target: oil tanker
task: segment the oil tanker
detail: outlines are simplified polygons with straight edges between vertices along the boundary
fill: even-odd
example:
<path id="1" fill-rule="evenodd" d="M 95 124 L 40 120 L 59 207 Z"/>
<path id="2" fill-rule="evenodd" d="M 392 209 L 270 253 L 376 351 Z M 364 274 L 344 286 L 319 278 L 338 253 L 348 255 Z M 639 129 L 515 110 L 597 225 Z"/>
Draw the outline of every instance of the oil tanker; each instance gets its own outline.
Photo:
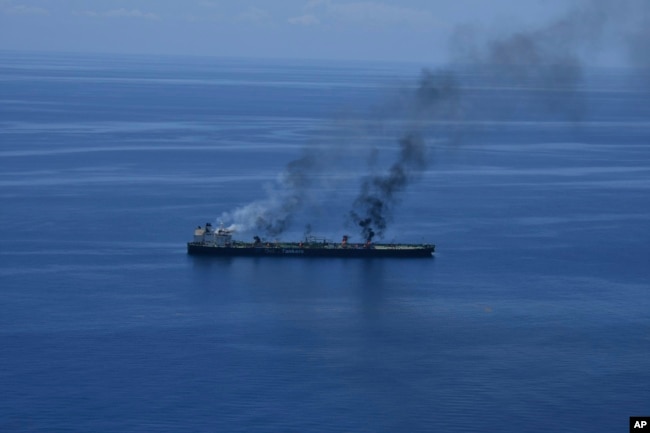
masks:
<path id="1" fill-rule="evenodd" d="M 254 236 L 254 242 L 245 242 L 232 240 L 233 231 L 221 227 L 215 230 L 209 222 L 203 227 L 199 226 L 195 229 L 193 241 L 187 243 L 187 252 L 191 255 L 204 255 L 229 257 L 234 256 L 247 256 L 258 257 L 262 256 L 281 257 L 324 257 L 347 258 L 432 258 L 436 246 L 432 244 L 387 244 L 367 242 L 358 244 L 348 242 L 349 236 L 343 236 L 342 241 L 337 243 L 310 236 L 306 237 L 305 242 L 263 242 L 258 236 Z"/>

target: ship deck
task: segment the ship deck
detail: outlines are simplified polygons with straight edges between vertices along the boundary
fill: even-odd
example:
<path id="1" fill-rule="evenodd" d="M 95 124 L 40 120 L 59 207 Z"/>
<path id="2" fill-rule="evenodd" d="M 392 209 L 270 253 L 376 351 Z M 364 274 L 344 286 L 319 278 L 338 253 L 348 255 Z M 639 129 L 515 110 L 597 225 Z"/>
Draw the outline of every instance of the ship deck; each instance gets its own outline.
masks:
<path id="1" fill-rule="evenodd" d="M 317 249 L 338 249 L 342 250 L 359 249 L 375 249 L 384 250 L 389 249 L 393 250 L 397 249 L 401 250 L 422 249 L 432 248 L 432 245 L 428 244 L 372 244 L 371 246 L 367 246 L 364 244 L 348 244 L 347 246 L 343 246 L 337 243 L 330 243 L 326 244 L 320 243 L 315 244 L 309 243 L 288 242 L 255 244 L 244 242 L 234 242 L 229 246 L 232 248 L 286 248 Z"/>
<path id="2" fill-rule="evenodd" d="M 221 246 L 212 243 L 196 242 L 191 242 L 187 244 L 189 254 L 224 256 L 258 256 L 331 257 L 338 257 L 342 258 L 355 257 L 375 258 L 382 257 L 404 258 L 411 257 L 432 257 L 435 249 L 435 245 L 423 244 L 373 244 L 369 246 L 362 244 L 351 244 L 343 245 L 336 243 L 309 243 L 289 242 L 267 243 L 250 243 L 237 241 Z"/>

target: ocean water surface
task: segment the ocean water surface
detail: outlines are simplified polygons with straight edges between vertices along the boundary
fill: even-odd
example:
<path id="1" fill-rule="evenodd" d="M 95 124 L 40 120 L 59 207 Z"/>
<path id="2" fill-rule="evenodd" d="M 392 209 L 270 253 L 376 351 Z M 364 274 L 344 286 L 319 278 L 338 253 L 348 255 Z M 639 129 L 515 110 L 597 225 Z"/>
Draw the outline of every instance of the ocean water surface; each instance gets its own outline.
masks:
<path id="1" fill-rule="evenodd" d="M 7 432 L 270 432 L 340 431 L 361 432 L 627 432 L 629 416 L 650 415 L 650 94 L 624 71 L 591 71 L 580 91 L 580 115 L 493 108 L 517 98 L 526 101 L 528 89 L 493 89 L 476 76 L 464 77 L 463 117 L 450 126 L 428 130 L 430 167 L 403 194 L 384 239 L 437 244 L 437 255 L 429 260 L 317 260 L 245 258 L 207 259 L 186 256 L 185 246 L 195 226 L 264 196 L 287 164 L 311 146 L 332 146 L 348 173 L 322 192 L 323 206 L 314 214 L 301 213 L 285 237 L 299 240 L 308 222 L 315 233 L 337 240 L 344 232 L 359 236 L 345 218 L 367 164 L 355 159 L 353 142 L 372 143 L 388 162 L 396 139 L 391 130 L 372 127 L 387 116 L 381 107 L 417 82 L 420 70 L 410 65 L 161 57 L 103 56 L 1 52 L 0 75 L 0 431 Z"/>

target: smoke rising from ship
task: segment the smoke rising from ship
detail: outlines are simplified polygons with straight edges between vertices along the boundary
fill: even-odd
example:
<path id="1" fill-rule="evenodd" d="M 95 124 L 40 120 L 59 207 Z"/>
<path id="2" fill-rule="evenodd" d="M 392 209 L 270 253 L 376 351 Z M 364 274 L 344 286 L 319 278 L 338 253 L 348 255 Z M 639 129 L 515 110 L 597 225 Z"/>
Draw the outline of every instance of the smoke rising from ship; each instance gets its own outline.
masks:
<path id="1" fill-rule="evenodd" d="M 309 192 L 314 180 L 313 174 L 322 171 L 322 165 L 316 153 L 306 151 L 302 157 L 290 162 L 285 169 L 279 176 L 274 184 L 267 187 L 267 198 L 252 202 L 231 212 L 227 212 L 221 215 L 220 220 L 233 222 L 229 229 L 243 231 L 258 230 L 269 236 L 278 236 L 290 226 L 295 212 L 302 208 L 309 199 Z"/>
<path id="2" fill-rule="evenodd" d="M 386 128 L 393 137 L 395 158 L 383 172 L 374 166 L 377 150 L 371 145 L 356 145 L 357 166 L 366 165 L 366 169 L 357 175 L 360 183 L 358 195 L 351 200 L 351 206 L 341 211 L 360 231 L 365 240 L 383 236 L 401 196 L 408 186 L 422 176 L 430 162 L 427 139 L 430 135 L 432 122 L 468 120 L 477 113 L 509 117 L 532 108 L 541 108 L 546 111 L 575 121 L 581 118 L 584 105 L 582 87 L 584 58 L 593 59 L 597 54 L 603 38 L 610 32 L 622 31 L 630 56 L 637 65 L 650 66 L 648 51 L 650 32 L 645 24 L 650 20 L 650 6 L 642 0 L 626 0 L 619 2 L 604 0 L 576 1 L 566 14 L 536 28 L 516 31 L 490 38 L 468 27 L 459 27 L 451 41 L 451 67 L 443 70 L 423 70 L 416 87 L 402 92 L 399 98 L 386 103 L 384 110 L 402 123 L 399 132 Z M 298 212 L 319 201 L 318 194 L 328 186 L 317 175 L 331 172 L 333 160 L 349 150 L 337 143 L 329 145 L 305 148 L 301 157 L 289 163 L 276 182 L 267 188 L 267 197 L 221 215 L 221 220 L 234 222 L 231 228 L 244 231 L 257 230 L 269 236 L 278 236 L 291 225 Z M 489 108 L 472 106 L 474 100 L 465 97 L 468 84 L 459 72 L 467 68 L 471 73 L 480 75 L 483 85 L 497 90 Z M 512 98 L 507 89 L 528 90 L 526 100 Z M 642 18 L 633 19 L 635 26 L 624 28 L 630 18 L 640 14 Z"/>
<path id="3" fill-rule="evenodd" d="M 354 208 L 349 215 L 362 229 L 362 237 L 370 243 L 377 233 L 381 237 L 386 228 L 392 207 L 395 203 L 396 195 L 404 189 L 410 181 L 414 179 L 426 166 L 425 146 L 422 138 L 416 135 L 409 135 L 400 140 L 401 151 L 398 160 L 394 163 L 386 174 L 370 177 L 363 180 L 360 193 L 354 202 Z"/>
<path id="4" fill-rule="evenodd" d="M 364 239 L 372 238 L 376 234 L 382 237 L 399 195 L 409 183 L 419 177 L 428 164 L 427 150 L 423 132 L 430 120 L 448 118 L 458 113 L 459 86 L 451 72 L 423 70 L 416 89 L 403 90 L 398 97 L 385 104 L 381 111 L 389 114 L 390 119 L 374 119 L 374 128 L 385 131 L 393 127 L 383 128 L 380 124 L 398 121 L 401 138 L 393 140 L 398 146 L 396 158 L 385 173 L 368 174 L 374 170 L 370 167 L 376 162 L 377 149 L 371 142 L 351 139 L 354 149 L 338 145 L 322 146 L 313 146 L 303 150 L 303 156 L 289 163 L 273 185 L 267 187 L 267 197 L 221 215 L 221 221 L 232 221 L 231 229 L 242 231 L 256 230 L 272 237 L 278 236 L 290 226 L 296 214 L 303 209 L 318 202 L 321 198 L 314 191 L 333 186 L 326 183 L 337 176 L 331 173 L 334 162 L 343 155 L 347 158 L 354 155 L 357 162 L 354 167 L 368 165 L 356 178 L 362 178 L 359 193 L 347 215 L 360 228 Z"/>
<path id="5" fill-rule="evenodd" d="M 353 203 L 353 207 L 349 215 L 352 221 L 361 228 L 361 235 L 367 242 L 371 242 L 376 234 L 381 238 L 391 218 L 394 207 L 397 203 L 401 192 L 413 181 L 417 179 L 428 166 L 427 147 L 421 131 L 434 116 L 438 119 L 456 117 L 459 113 L 459 85 L 451 73 L 444 71 L 435 72 L 424 70 L 417 87 L 408 100 L 406 105 L 411 116 L 407 123 L 409 127 L 403 137 L 398 140 L 399 150 L 395 161 L 386 172 L 364 177 L 361 183 L 359 194 Z"/>

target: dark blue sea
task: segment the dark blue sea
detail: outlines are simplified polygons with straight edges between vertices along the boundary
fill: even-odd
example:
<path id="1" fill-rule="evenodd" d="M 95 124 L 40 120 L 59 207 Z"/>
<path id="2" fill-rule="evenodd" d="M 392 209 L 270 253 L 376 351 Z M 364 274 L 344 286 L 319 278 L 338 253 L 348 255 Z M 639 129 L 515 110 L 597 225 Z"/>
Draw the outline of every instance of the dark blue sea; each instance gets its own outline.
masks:
<path id="1" fill-rule="evenodd" d="M 395 140 L 390 124 L 387 108 L 417 82 L 422 65 L 172 57 L 111 56 L 1 52 L 0 60 L 0 432 L 628 432 L 628 417 L 650 414 L 650 92 L 634 74 L 623 70 L 589 70 L 567 104 L 530 103 L 543 89 L 495 87 L 468 71 L 461 73 L 462 115 L 443 125 L 426 126 L 429 166 L 399 195 L 384 240 L 436 243 L 435 259 L 367 260 L 272 258 L 202 259 L 185 254 L 195 226 L 218 221 L 220 214 L 266 197 L 287 165 L 312 146 L 332 147 L 350 177 L 323 190 L 319 211 L 304 210 L 282 237 L 298 241 L 309 223 L 314 233 L 338 241 L 343 233 L 360 236 L 345 218 L 363 173 L 388 167 Z M 354 142 L 371 143 L 381 154 L 374 167 L 355 159 Z"/>

